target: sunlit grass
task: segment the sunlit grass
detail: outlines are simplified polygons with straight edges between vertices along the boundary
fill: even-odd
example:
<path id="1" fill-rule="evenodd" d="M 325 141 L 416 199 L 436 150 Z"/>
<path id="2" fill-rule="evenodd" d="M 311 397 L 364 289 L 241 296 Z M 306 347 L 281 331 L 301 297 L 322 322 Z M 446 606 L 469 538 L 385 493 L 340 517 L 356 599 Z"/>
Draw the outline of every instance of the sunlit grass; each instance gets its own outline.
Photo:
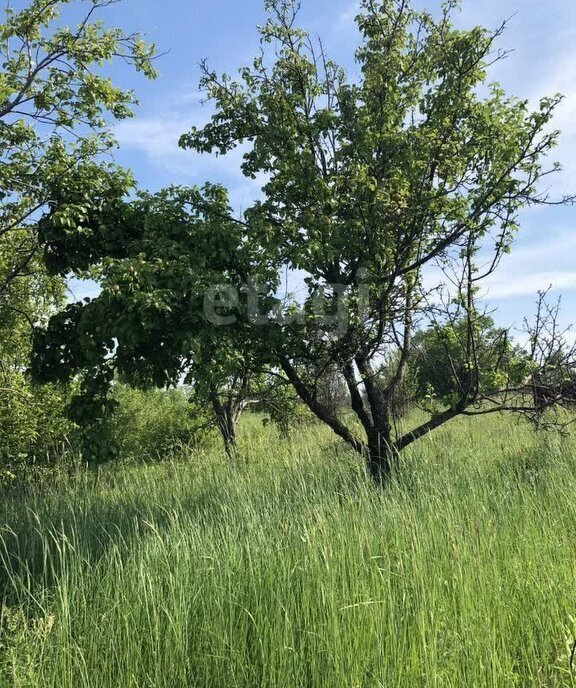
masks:
<path id="1" fill-rule="evenodd" d="M 511 419 L 456 422 L 419 443 L 404 457 L 390 487 L 377 491 L 364 476 L 361 463 L 319 426 L 309 427 L 285 441 L 254 417 L 246 419 L 241 458 L 232 466 L 217 449 L 161 465 L 106 470 L 96 484 L 92 475 L 37 493 L 5 500 L 1 579 L 6 602 L 0 646 L 0 686 L 36 686 L 44 688 L 243 687 L 389 687 L 573 686 L 568 659 L 576 614 L 576 443 L 553 437 L 538 438 Z"/>

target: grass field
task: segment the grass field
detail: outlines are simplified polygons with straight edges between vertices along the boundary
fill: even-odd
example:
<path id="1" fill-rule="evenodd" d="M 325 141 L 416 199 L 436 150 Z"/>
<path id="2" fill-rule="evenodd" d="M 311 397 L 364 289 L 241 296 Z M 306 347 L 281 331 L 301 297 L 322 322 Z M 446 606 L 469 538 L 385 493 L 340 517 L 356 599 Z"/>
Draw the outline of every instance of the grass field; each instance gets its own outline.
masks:
<path id="1" fill-rule="evenodd" d="M 364 477 L 360 463 L 320 427 L 309 427 L 285 441 L 253 416 L 244 422 L 243 460 L 232 466 L 216 449 L 152 467 L 107 468 L 95 485 L 93 475 L 55 482 L 52 488 L 6 498 L 0 507 L 0 600 L 4 594 L 0 642 L 0 686 L 37 686 L 41 688 L 260 688 L 368 688 L 573 686 L 569 657 L 576 630 L 576 441 L 536 435 L 510 418 L 456 422 L 416 445 L 405 455 L 390 487 L 377 491 Z"/>

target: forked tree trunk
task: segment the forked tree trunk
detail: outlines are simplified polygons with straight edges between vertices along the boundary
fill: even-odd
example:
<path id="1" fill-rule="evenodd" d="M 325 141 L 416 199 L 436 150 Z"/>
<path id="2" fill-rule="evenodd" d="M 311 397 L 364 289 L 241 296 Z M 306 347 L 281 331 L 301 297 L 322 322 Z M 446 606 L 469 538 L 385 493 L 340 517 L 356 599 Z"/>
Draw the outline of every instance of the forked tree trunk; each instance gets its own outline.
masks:
<path id="1" fill-rule="evenodd" d="M 382 392 L 373 381 L 374 376 L 366 363 L 363 367 L 364 381 L 367 391 L 366 401 L 360 392 L 352 363 L 344 367 L 343 373 L 349 388 L 352 408 L 363 427 L 366 435 L 366 442 L 357 437 L 353 430 L 319 402 L 313 393 L 300 378 L 287 358 L 281 360 L 283 370 L 301 398 L 314 414 L 352 447 L 357 452 L 365 458 L 368 472 L 377 484 L 384 485 L 389 478 L 397 457 L 397 451 L 393 442 L 389 403 Z"/>
<path id="2" fill-rule="evenodd" d="M 223 440 L 225 451 L 229 458 L 234 458 L 237 453 L 237 424 L 241 414 L 245 406 L 245 402 L 232 399 L 228 400 L 223 404 L 215 393 L 211 397 L 211 401 L 216 420 L 216 424 Z"/>
<path id="3" fill-rule="evenodd" d="M 217 424 L 223 440 L 226 453 L 231 458 L 235 455 L 237 446 L 237 439 L 236 424 L 233 418 L 227 411 L 224 415 L 217 417 Z"/>

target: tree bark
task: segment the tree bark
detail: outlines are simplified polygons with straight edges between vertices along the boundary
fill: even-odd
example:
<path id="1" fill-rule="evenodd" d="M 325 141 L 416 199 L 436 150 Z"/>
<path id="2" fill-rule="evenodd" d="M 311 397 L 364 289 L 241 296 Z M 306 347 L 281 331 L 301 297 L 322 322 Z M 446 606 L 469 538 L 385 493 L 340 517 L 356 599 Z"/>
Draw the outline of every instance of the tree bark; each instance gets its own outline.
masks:
<path id="1" fill-rule="evenodd" d="M 282 368 L 288 379 L 294 387 L 298 395 L 311 411 L 315 414 L 317 418 L 325 423 L 340 437 L 344 440 L 356 451 L 361 454 L 366 453 L 367 445 L 363 442 L 343 423 L 320 404 L 318 403 L 313 394 L 299 377 L 296 371 L 287 358 L 283 357 L 280 360 Z"/>
<path id="2" fill-rule="evenodd" d="M 368 450 L 366 458 L 368 471 L 370 475 L 377 484 L 382 485 L 389 480 L 397 454 L 395 450 L 391 436 L 388 429 L 382 430 L 373 429 L 370 433 L 368 439 Z"/>
<path id="3" fill-rule="evenodd" d="M 241 411 L 236 410 L 232 401 L 230 400 L 223 404 L 216 394 L 212 394 L 211 401 L 216 419 L 216 424 L 223 440 L 225 451 L 229 458 L 235 457 L 237 448 L 237 421 Z"/>

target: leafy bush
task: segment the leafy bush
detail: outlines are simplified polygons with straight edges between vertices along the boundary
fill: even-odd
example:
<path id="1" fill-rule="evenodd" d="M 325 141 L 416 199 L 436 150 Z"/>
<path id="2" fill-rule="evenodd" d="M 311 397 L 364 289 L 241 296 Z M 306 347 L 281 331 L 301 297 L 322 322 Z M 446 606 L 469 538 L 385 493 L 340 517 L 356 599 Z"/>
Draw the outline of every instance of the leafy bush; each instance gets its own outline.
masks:
<path id="1" fill-rule="evenodd" d="M 31 385 L 24 374 L 17 372 L 12 372 L 2 376 L 3 391 L 0 395 L 0 469 L 14 470 L 23 465 L 33 463 L 48 464 L 53 463 L 62 452 L 63 448 L 69 446 L 74 432 L 74 426 L 63 414 L 69 395 L 67 388 L 51 385 L 39 386 Z"/>
<path id="2" fill-rule="evenodd" d="M 185 389 L 160 390 L 154 389 L 143 391 L 123 385 L 117 385 L 114 390 L 114 398 L 117 404 L 115 411 L 102 425 L 89 431 L 93 433 L 91 445 L 94 452 L 105 443 L 107 451 L 123 459 L 139 461 L 156 461 L 183 447 L 196 447 L 207 443 L 209 435 L 208 430 L 210 424 L 208 417 Z M 97 456 L 85 456 L 85 460 L 97 459 Z M 98 432 L 98 438 L 93 434 Z"/>
<path id="3" fill-rule="evenodd" d="M 478 314 L 472 324 L 475 344 L 474 357 L 476 361 L 476 366 L 467 351 L 468 333 L 468 322 L 464 319 L 442 325 L 432 326 L 428 329 L 417 333 L 413 339 L 416 384 L 419 397 L 438 400 L 451 405 L 458 397 L 471 376 L 483 394 L 492 394 L 503 388 L 520 385 L 530 372 L 530 361 L 526 354 L 510 340 L 507 330 L 495 326 L 491 317 Z"/>

